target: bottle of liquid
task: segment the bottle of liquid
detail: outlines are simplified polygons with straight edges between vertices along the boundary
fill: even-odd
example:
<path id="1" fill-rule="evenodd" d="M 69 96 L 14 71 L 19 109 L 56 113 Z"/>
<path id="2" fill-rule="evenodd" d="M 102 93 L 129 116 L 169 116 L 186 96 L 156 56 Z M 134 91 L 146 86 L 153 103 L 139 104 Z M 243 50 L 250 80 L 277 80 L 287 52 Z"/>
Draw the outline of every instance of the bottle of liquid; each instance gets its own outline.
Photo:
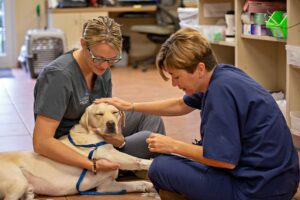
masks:
<path id="1" fill-rule="evenodd" d="M 225 41 L 234 41 L 235 39 L 235 18 L 234 11 L 228 11 L 225 15 L 226 28 L 225 33 L 226 36 Z"/>

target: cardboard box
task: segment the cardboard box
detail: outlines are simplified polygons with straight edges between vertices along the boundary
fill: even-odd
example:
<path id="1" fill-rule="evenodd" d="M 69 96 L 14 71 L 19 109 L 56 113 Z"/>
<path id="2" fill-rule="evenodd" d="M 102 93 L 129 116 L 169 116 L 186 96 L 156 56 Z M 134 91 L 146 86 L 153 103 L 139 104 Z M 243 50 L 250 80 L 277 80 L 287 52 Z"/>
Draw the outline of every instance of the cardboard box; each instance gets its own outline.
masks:
<path id="1" fill-rule="evenodd" d="M 278 11 L 285 11 L 286 9 L 286 3 L 284 2 L 277 2 L 263 1 L 251 0 L 247 0 L 244 5 L 243 9 L 245 12 L 256 13 L 271 13 L 277 10 Z"/>

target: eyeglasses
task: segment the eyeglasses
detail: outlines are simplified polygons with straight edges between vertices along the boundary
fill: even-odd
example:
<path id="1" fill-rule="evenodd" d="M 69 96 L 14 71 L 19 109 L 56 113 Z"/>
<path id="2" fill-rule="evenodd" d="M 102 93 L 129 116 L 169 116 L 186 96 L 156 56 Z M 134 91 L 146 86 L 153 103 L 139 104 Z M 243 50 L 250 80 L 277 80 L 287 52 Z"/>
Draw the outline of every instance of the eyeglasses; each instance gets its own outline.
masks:
<path id="1" fill-rule="evenodd" d="M 114 64 L 118 62 L 123 58 L 120 55 L 119 57 L 110 59 L 102 57 L 98 57 L 94 56 L 89 47 L 87 48 L 90 54 L 93 61 L 93 63 L 97 64 L 101 64 L 105 62 L 106 62 L 110 65 Z"/>

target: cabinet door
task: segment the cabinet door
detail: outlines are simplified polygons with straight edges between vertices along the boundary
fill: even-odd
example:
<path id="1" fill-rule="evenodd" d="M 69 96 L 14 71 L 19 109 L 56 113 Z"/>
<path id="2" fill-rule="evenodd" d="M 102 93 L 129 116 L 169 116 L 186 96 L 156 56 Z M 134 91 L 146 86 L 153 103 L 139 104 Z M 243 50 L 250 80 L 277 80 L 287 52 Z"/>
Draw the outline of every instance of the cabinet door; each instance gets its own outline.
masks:
<path id="1" fill-rule="evenodd" d="M 73 48 L 78 47 L 80 41 L 81 31 L 82 26 L 80 24 L 80 14 L 74 13 L 52 13 L 54 14 L 50 14 L 50 24 L 49 24 L 51 28 L 58 28 L 62 30 L 65 34 L 66 39 L 68 48 L 69 50 Z"/>

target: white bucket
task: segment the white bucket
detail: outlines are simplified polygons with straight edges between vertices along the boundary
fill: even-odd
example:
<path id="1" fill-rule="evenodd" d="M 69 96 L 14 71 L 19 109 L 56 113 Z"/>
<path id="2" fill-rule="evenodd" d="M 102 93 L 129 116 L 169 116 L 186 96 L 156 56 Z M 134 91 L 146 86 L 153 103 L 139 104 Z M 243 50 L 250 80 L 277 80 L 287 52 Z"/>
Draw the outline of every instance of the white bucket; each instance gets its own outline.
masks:
<path id="1" fill-rule="evenodd" d="M 291 122 L 291 129 L 295 130 L 296 131 L 300 132 L 300 111 L 292 111 L 290 112 Z"/>
<path id="2" fill-rule="evenodd" d="M 178 8 L 177 11 L 179 20 L 181 24 L 197 25 L 199 24 L 198 19 L 198 12 L 199 12 L 198 8 Z"/>
<path id="3" fill-rule="evenodd" d="M 202 33 L 210 42 L 215 42 L 224 41 L 225 39 L 225 32 L 226 26 L 222 25 L 197 25 L 181 24 L 182 29 L 183 28 L 187 27 L 195 29 Z"/>

